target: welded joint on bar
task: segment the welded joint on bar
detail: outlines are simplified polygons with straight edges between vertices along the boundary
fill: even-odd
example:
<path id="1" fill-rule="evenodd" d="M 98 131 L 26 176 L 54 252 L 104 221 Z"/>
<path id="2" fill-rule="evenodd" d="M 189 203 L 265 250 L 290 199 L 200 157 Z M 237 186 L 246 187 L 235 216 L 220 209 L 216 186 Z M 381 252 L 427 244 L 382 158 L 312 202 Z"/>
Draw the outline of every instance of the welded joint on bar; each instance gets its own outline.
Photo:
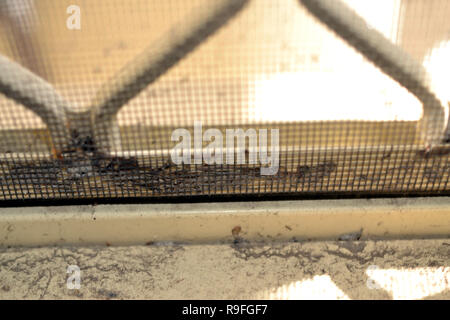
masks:
<path id="1" fill-rule="evenodd" d="M 172 67 L 224 25 L 245 6 L 248 0 L 217 0 L 194 11 L 186 24 L 176 26 L 158 42 L 153 44 L 136 59 L 126 66 L 100 89 L 87 112 L 79 113 L 67 103 L 48 82 L 5 57 L 0 56 L 0 92 L 37 114 L 47 125 L 52 136 L 54 153 L 58 158 L 66 149 L 73 147 L 74 133 L 79 134 L 78 129 L 84 137 L 93 139 L 97 151 L 107 153 L 112 150 L 121 151 L 120 134 L 116 118 L 118 112 L 125 104 Z"/>
<path id="2" fill-rule="evenodd" d="M 430 76 L 422 65 L 401 48 L 393 43 L 377 30 L 369 27 L 364 19 L 340 0 L 298 0 L 308 11 L 345 41 L 369 60 L 385 73 L 404 87 L 421 101 L 423 106 L 423 115 L 419 123 L 419 127 L 426 149 L 429 150 L 437 145 L 444 143 L 448 128 L 448 109 L 447 102 L 442 99 L 442 94 L 434 90 L 431 86 Z"/>

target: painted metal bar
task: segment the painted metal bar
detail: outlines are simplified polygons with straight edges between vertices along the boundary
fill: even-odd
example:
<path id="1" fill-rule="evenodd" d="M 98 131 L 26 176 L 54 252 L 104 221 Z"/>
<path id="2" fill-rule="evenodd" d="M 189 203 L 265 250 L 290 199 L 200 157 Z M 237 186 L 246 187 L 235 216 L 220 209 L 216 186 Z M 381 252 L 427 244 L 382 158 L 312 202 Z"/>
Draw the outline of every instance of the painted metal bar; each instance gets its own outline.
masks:
<path id="1" fill-rule="evenodd" d="M 188 21 L 173 28 L 158 41 L 145 50 L 141 55 L 134 59 L 120 71 L 101 88 L 91 104 L 92 116 L 92 124 L 98 147 L 105 152 L 111 151 L 111 147 L 115 151 L 120 151 L 120 137 L 116 120 L 116 116 L 121 107 L 138 94 L 146 87 L 157 79 L 224 25 L 244 7 L 248 0 L 215 0 L 189 14 Z"/>
<path id="2" fill-rule="evenodd" d="M 423 140 L 427 149 L 443 143 L 448 119 L 448 107 L 441 99 L 440 94 L 431 87 L 430 78 L 425 68 L 418 62 L 398 46 L 394 44 L 378 31 L 368 26 L 365 20 L 340 0 L 298 0 L 309 12 L 384 72 L 417 97 L 423 103 L 423 115 L 419 124 Z"/>
<path id="3" fill-rule="evenodd" d="M 56 152 L 60 152 L 69 145 L 70 137 L 66 112 L 70 109 L 68 103 L 53 87 L 53 86 L 35 74 L 16 63 L 1 55 L 0 56 L 0 93 L 31 110 L 36 114 L 45 122 L 49 129 L 52 137 L 53 146 Z"/>

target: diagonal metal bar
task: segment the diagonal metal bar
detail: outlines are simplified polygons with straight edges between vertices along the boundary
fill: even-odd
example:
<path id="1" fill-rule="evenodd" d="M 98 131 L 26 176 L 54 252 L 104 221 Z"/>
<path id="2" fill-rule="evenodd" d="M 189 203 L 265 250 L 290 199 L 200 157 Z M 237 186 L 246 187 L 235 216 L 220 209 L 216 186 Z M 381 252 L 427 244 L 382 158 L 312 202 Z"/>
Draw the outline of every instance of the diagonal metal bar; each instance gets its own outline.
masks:
<path id="1" fill-rule="evenodd" d="M 443 142 L 448 120 L 448 110 L 446 104 L 441 101 L 440 93 L 433 90 L 430 83 L 430 78 L 425 68 L 402 49 L 387 39 L 378 31 L 367 26 L 366 21 L 340 0 L 297 0 L 314 16 L 388 75 L 399 83 L 418 98 L 423 103 L 423 115 L 419 124 L 421 134 L 427 149 Z"/>
<path id="2" fill-rule="evenodd" d="M 1 55 L 0 56 L 0 92 L 6 96 L 21 104 L 35 113 L 47 124 L 53 141 L 53 151 L 58 153 L 68 146 L 70 138 L 66 113 L 69 108 L 68 104 L 58 92 L 46 81 L 30 71 L 22 67 L 18 64 Z"/>
<path id="3" fill-rule="evenodd" d="M 14 62 L 0 55 L 0 92 L 36 113 L 47 125 L 52 136 L 54 153 L 59 154 L 72 145 L 72 130 L 82 130 L 81 134 L 92 137 L 96 143 L 97 150 L 107 152 L 113 149 L 117 151 L 121 150 L 119 129 L 116 120 L 116 115 L 120 108 L 179 61 L 220 28 L 244 7 L 248 0 L 218 0 L 199 9 L 191 15 L 188 23 L 175 27 L 157 43 L 153 44 L 138 57 L 130 63 L 100 89 L 87 112 L 82 113 L 76 112 L 48 82 Z"/>
<path id="4" fill-rule="evenodd" d="M 112 146 L 114 150 L 120 150 L 120 137 L 116 120 L 116 115 L 120 108 L 163 74 L 224 25 L 244 7 L 248 0 L 214 0 L 190 14 L 187 22 L 176 26 L 158 42 L 153 44 L 104 85 L 99 91 L 91 105 L 92 114 L 91 118 L 94 135 L 100 141 L 95 141 L 100 149 L 108 153 Z"/>

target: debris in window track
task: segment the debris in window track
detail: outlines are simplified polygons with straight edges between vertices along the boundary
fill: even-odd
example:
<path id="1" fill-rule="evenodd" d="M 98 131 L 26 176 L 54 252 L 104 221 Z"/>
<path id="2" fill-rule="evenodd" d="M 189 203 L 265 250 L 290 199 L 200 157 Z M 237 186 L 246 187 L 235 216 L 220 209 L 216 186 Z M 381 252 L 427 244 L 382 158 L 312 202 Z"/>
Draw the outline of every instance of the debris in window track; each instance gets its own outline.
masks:
<path id="1" fill-rule="evenodd" d="M 276 191 L 285 190 L 299 192 L 317 188 L 338 189 L 353 188 L 356 182 L 359 188 L 370 187 L 375 183 L 386 188 L 394 189 L 405 183 L 405 176 L 419 174 L 430 183 L 442 183 L 450 172 L 450 163 L 432 163 L 428 160 L 400 163 L 396 166 L 380 168 L 380 171 L 365 172 L 357 168 L 347 168 L 333 160 L 326 160 L 313 164 L 293 166 L 281 166 L 275 175 L 260 175 L 261 166 L 237 165 L 176 165 L 162 158 L 158 165 L 150 164 L 150 158 L 121 157 L 108 155 L 98 152 L 94 149 L 73 148 L 72 150 L 64 150 L 62 159 L 42 160 L 27 160 L 19 163 L 0 161 L 0 185 L 12 192 L 59 194 L 101 195 L 105 191 L 119 195 L 134 195 L 138 196 L 153 195 L 161 196 L 224 193 L 233 194 L 245 192 L 258 192 L 262 189 L 272 188 Z M 338 170 L 350 175 L 344 185 L 341 181 L 333 181 L 332 175 L 336 175 Z"/>
<path id="2" fill-rule="evenodd" d="M 338 238 L 339 241 L 355 241 L 360 240 L 360 239 L 362 235 L 363 229 L 362 227 L 359 231 L 355 232 L 353 232 L 341 235 Z"/>
<path id="3" fill-rule="evenodd" d="M 434 148 L 431 150 L 422 150 L 417 152 L 416 155 L 421 158 L 427 159 L 432 158 L 447 156 L 450 154 L 450 145 L 444 145 L 442 146 L 438 146 Z"/>
<path id="4" fill-rule="evenodd" d="M 92 149 L 87 150 L 79 149 L 65 152 L 62 160 L 25 161 L 19 165 L 8 164 L 10 177 L 5 176 L 5 181 L 9 178 L 16 180 L 25 185 L 46 186 L 61 191 L 67 192 L 77 186 L 90 182 L 110 184 L 136 191 L 143 190 L 148 190 L 155 194 L 166 194 L 201 193 L 219 187 L 223 189 L 228 187 L 235 190 L 254 184 L 264 184 L 269 186 L 276 180 L 290 179 L 298 182 L 304 180 L 308 183 L 317 183 L 336 169 L 336 164 L 330 160 L 315 166 L 300 166 L 297 172 L 290 172 L 284 167 L 280 167 L 278 173 L 273 176 L 264 176 L 260 174 L 261 167 L 257 166 L 253 167 L 240 165 L 184 165 L 178 166 L 168 162 L 158 166 L 142 166 L 134 156 L 126 158 L 101 154 Z"/>
<path id="5" fill-rule="evenodd" d="M 315 166 L 302 165 L 297 167 L 297 178 L 301 181 L 308 181 L 316 183 L 328 176 L 333 172 L 336 171 L 337 165 L 332 161 L 326 161 Z"/>

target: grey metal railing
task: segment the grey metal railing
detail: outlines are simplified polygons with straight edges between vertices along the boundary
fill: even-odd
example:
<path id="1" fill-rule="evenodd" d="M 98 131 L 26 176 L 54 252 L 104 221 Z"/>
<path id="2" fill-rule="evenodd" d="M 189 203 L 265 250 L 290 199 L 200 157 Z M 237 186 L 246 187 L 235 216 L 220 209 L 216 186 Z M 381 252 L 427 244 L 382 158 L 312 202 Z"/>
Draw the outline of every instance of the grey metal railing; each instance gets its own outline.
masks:
<path id="1" fill-rule="evenodd" d="M 98 92 L 90 106 L 85 112 L 77 112 L 49 83 L 17 64 L 0 55 L 0 92 L 36 113 L 47 125 L 52 137 L 53 150 L 56 157 L 63 155 L 64 151 L 73 147 L 74 140 L 91 141 L 96 150 L 106 153 L 111 150 L 120 151 L 121 145 L 119 128 L 117 122 L 117 114 L 121 107 L 152 83 L 205 40 L 209 36 L 219 29 L 243 8 L 249 0 L 215 0 L 194 12 L 187 24 L 176 26 L 158 42 L 153 44 L 104 85 Z M 367 26 L 366 22 L 350 8 L 339 0 L 297 0 L 313 15 L 387 74 L 416 96 L 423 103 L 423 115 L 420 121 L 420 130 L 426 151 L 444 142 L 447 125 L 447 107 L 430 85 L 430 79 L 424 67 L 399 47 L 394 44 L 377 31 Z"/>
<path id="2" fill-rule="evenodd" d="M 36 113 L 47 125 L 51 133 L 54 152 L 56 156 L 63 154 L 65 150 L 72 148 L 75 134 L 79 141 L 92 140 L 95 149 L 105 153 L 111 150 L 120 151 L 121 147 L 119 130 L 116 119 L 117 113 L 128 101 L 138 94 L 147 86 L 153 82 L 221 27 L 244 7 L 248 0 L 218 0 L 196 10 L 190 17 L 189 21 L 181 26 L 177 25 L 157 42 L 153 44 L 138 57 L 121 70 L 100 89 L 90 107 L 86 112 L 77 112 L 51 85 L 41 78 L 4 57 L 0 56 L 0 92 Z"/>
<path id="3" fill-rule="evenodd" d="M 419 124 L 421 136 L 427 150 L 429 150 L 437 145 L 442 144 L 446 136 L 448 117 L 447 101 L 443 101 L 441 92 L 436 92 L 432 86 L 430 76 L 422 65 L 401 48 L 393 43 L 376 30 L 368 26 L 363 18 L 359 16 L 350 8 L 339 0 L 297 0 L 303 5 L 318 19 L 384 72 L 414 95 L 422 102 L 423 114 Z"/>

